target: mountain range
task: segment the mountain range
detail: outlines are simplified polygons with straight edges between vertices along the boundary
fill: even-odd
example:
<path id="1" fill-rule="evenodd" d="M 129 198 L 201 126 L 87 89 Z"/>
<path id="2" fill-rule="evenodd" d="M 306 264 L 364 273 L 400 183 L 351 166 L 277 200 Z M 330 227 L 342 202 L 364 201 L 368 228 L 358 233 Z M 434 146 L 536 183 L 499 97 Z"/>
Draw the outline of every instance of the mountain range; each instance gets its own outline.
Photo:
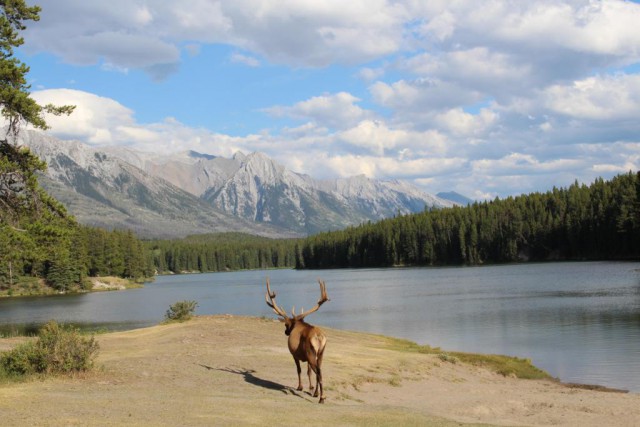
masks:
<path id="1" fill-rule="evenodd" d="M 287 237 L 302 236 L 322 231 L 338 229 L 368 221 L 375 221 L 395 215 L 452 206 L 456 203 L 427 193 L 403 181 L 382 181 L 360 176 L 330 180 L 319 180 L 287 169 L 262 153 L 256 152 L 246 155 L 239 152 L 229 159 L 190 151 L 165 155 L 141 152 L 121 147 L 93 147 L 78 141 L 61 140 L 40 132 L 25 130 L 20 135 L 19 144 L 25 145 L 49 165 L 40 179 L 42 186 L 62 203 L 81 223 L 108 228 L 130 228 L 142 237 L 174 238 L 192 234 L 233 231 L 273 237 Z"/>

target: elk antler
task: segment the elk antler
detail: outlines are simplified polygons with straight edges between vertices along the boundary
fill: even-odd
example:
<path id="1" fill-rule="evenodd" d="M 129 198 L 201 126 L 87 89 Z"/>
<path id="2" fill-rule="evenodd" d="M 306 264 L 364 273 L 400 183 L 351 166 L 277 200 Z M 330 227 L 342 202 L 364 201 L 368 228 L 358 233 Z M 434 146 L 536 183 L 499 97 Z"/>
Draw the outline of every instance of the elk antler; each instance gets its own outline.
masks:
<path id="1" fill-rule="evenodd" d="M 275 301 L 276 293 L 270 290 L 270 285 L 268 277 L 266 280 L 267 290 L 265 297 L 266 302 L 269 307 L 271 307 L 276 314 L 286 319 L 288 316 L 285 310 L 278 306 Z"/>
<path id="2" fill-rule="evenodd" d="M 325 282 L 318 279 L 319 285 L 320 283 L 321 296 L 317 303 L 315 307 L 305 312 L 304 311 L 300 314 L 296 315 L 294 314 L 295 320 L 302 320 L 308 315 L 318 310 L 323 303 L 324 303 L 330 300 L 327 296 L 326 287 Z"/>

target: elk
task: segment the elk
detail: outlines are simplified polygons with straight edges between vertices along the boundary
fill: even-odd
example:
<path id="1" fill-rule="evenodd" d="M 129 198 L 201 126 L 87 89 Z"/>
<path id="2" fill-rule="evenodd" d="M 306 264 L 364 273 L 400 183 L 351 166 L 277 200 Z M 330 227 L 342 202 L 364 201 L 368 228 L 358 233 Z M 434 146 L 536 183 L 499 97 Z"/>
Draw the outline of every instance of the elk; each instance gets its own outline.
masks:
<path id="1" fill-rule="evenodd" d="M 319 403 L 324 403 L 325 399 L 323 389 L 321 365 L 327 338 L 321 329 L 305 322 L 304 318 L 319 309 L 321 305 L 329 300 L 327 296 L 325 283 L 319 279 L 321 295 L 315 307 L 307 311 L 302 310 L 300 314 L 295 315 L 295 306 L 292 310 L 292 316 L 288 315 L 286 311 L 275 303 L 276 293 L 271 291 L 268 277 L 266 280 L 267 292 L 265 298 L 267 304 L 279 316 L 279 320 L 285 324 L 285 333 L 288 337 L 288 348 L 295 361 L 298 377 L 298 391 L 303 391 L 300 362 L 307 362 L 307 373 L 309 380 L 310 390 L 314 390 L 311 372 L 316 374 L 316 383 L 313 397 L 320 395 Z"/>

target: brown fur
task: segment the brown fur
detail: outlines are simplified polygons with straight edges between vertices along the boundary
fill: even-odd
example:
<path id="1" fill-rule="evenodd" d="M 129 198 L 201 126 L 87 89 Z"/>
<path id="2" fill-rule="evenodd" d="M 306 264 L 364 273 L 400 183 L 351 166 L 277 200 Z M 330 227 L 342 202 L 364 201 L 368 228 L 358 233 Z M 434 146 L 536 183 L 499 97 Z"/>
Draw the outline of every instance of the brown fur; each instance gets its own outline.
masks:
<path id="1" fill-rule="evenodd" d="M 307 373 L 309 380 L 310 390 L 314 390 L 313 397 L 320 397 L 319 403 L 324 403 L 325 399 L 323 389 L 321 366 L 325 347 L 327 339 L 323 331 L 318 327 L 309 324 L 304 321 L 304 317 L 316 311 L 325 302 L 329 300 L 327 297 L 324 282 L 319 281 L 321 289 L 321 297 L 316 306 L 312 309 L 296 316 L 294 311 L 290 317 L 286 312 L 275 303 L 275 292 L 271 292 L 269 285 L 269 281 L 267 278 L 267 287 L 266 302 L 280 318 L 281 322 L 285 323 L 285 333 L 288 337 L 288 347 L 296 365 L 298 377 L 298 385 L 297 390 L 303 390 L 301 375 L 301 369 L 300 362 L 307 362 Z M 316 376 L 316 384 L 314 389 L 312 381 L 312 371 Z"/>

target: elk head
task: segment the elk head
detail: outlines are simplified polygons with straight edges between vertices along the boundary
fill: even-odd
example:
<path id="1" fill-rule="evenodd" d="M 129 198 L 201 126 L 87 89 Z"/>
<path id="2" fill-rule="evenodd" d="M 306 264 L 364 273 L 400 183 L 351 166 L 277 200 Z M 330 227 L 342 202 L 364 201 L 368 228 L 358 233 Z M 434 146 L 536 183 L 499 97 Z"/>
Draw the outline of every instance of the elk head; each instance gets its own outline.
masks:
<path id="1" fill-rule="evenodd" d="M 295 315 L 295 307 L 292 311 L 291 316 L 275 302 L 276 294 L 270 288 L 269 280 L 267 277 L 267 291 L 265 297 L 266 303 L 279 317 L 280 321 L 285 324 L 285 333 L 288 337 L 288 346 L 296 365 L 299 381 L 297 390 L 302 390 L 301 373 L 300 362 L 307 362 L 307 372 L 309 379 L 310 389 L 314 389 L 311 376 L 312 370 L 316 375 L 316 384 L 313 396 L 317 397 L 320 390 L 320 403 L 323 403 L 325 399 L 323 392 L 321 366 L 324 350 L 326 343 L 326 337 L 321 329 L 305 322 L 304 318 L 308 315 L 318 310 L 323 303 L 329 301 L 326 291 L 326 286 L 323 281 L 319 280 L 321 295 L 315 307 L 307 311 L 303 311 L 299 314 Z"/>

